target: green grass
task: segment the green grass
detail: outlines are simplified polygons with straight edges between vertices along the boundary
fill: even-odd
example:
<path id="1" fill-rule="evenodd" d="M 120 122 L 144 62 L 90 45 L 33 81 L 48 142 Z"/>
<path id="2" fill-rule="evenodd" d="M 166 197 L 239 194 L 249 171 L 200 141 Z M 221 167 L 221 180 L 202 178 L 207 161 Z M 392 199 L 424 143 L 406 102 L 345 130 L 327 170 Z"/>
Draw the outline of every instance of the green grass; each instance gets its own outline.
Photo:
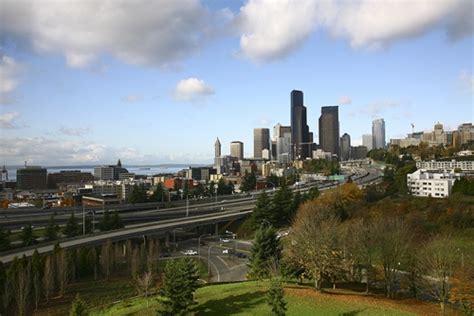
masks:
<path id="1" fill-rule="evenodd" d="M 194 308 L 194 315 L 271 315 L 270 307 L 266 302 L 266 292 L 268 288 L 268 282 L 253 282 L 206 286 L 199 289 L 196 293 L 196 299 L 198 303 Z M 367 303 L 357 302 L 346 302 L 336 298 L 330 298 L 326 296 L 310 295 L 313 290 L 306 288 L 299 288 L 286 293 L 285 298 L 288 303 L 287 315 L 395 315 L 416 315 L 408 312 L 388 307 L 382 307 Z M 90 315 L 155 315 L 155 310 L 160 306 L 156 299 L 148 299 L 148 305 L 144 298 L 136 298 L 126 300 L 106 309 L 94 309 Z"/>

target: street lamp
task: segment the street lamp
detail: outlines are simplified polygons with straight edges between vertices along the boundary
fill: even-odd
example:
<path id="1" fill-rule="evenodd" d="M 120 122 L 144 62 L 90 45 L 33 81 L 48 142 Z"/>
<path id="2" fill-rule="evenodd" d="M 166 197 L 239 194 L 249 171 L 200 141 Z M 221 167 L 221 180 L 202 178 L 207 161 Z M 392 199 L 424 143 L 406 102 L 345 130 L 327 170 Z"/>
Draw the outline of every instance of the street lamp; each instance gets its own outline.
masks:
<path id="1" fill-rule="evenodd" d="M 204 234 L 200 236 L 199 235 L 198 242 L 198 256 L 200 256 L 200 241 L 202 237 L 208 236 L 212 235 L 209 233 L 205 234 Z"/>
<path id="2" fill-rule="evenodd" d="M 218 194 L 218 185 L 216 184 L 214 185 L 215 189 L 215 202 L 216 206 L 217 204 L 218 195 L 217 197 Z"/>

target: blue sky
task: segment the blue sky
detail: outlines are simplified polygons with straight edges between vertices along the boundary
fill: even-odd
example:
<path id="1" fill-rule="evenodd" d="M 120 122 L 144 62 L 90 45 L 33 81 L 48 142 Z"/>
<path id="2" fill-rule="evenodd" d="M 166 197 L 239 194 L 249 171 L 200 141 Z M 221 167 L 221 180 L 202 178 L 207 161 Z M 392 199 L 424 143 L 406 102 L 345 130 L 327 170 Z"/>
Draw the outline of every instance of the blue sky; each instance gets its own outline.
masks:
<path id="1" fill-rule="evenodd" d="M 218 136 L 221 140 L 224 154 L 228 153 L 231 140 L 243 140 L 246 157 L 252 155 L 252 134 L 255 127 L 273 127 L 276 123 L 289 124 L 291 89 L 303 90 L 308 113 L 308 123 L 317 140 L 320 106 L 340 105 L 340 131 L 349 133 L 354 144 L 360 144 L 362 134 L 371 132 L 371 120 L 381 117 L 385 119 L 387 138 L 401 137 L 411 131 L 410 123 L 414 123 L 417 130 L 430 130 L 438 120 L 451 130 L 461 123 L 473 121 L 473 22 L 471 1 L 388 1 L 264 1 L 137 1 L 133 4 L 117 1 L 0 1 L 0 139 L 0 164 L 21 164 L 25 159 L 31 164 L 53 165 L 111 163 L 120 157 L 125 164 L 148 164 L 176 162 L 203 163 L 212 162 L 214 140 Z"/>

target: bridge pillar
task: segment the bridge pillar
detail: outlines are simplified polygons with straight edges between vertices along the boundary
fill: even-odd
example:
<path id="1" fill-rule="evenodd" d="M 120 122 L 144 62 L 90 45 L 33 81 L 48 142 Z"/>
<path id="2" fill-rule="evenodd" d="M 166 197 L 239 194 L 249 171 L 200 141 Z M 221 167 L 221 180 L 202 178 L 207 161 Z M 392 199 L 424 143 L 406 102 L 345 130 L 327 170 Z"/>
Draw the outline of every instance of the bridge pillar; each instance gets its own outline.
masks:
<path id="1" fill-rule="evenodd" d="M 215 235 L 218 236 L 219 235 L 218 224 L 217 222 L 215 225 Z"/>
<path id="2" fill-rule="evenodd" d="M 165 245 L 168 249 L 169 245 L 170 233 L 168 232 L 166 232 L 165 235 Z"/>

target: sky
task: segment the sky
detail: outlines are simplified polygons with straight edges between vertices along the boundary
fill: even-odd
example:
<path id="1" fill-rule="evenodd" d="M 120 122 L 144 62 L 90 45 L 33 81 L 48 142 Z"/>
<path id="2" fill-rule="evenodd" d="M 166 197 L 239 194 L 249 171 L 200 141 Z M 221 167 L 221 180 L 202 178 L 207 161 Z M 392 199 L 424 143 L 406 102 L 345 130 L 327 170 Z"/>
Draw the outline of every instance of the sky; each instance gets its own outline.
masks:
<path id="1" fill-rule="evenodd" d="M 418 131 L 431 130 L 438 120 L 449 130 L 456 129 L 459 124 L 474 121 L 474 89 L 473 64 L 474 2 L 470 0 L 355 0 L 294 0 L 204 1 L 90 0 L 52 1 L 0 0 L 0 164 L 21 165 L 24 161 L 42 166 L 114 163 L 119 157 L 124 164 L 193 163 L 212 163 L 216 136 L 221 140 L 223 154 L 229 154 L 231 141 L 244 141 L 244 155 L 253 156 L 253 128 L 290 124 L 290 93 L 292 89 L 303 90 L 309 128 L 318 141 L 318 121 L 321 106 L 339 105 L 340 134 L 350 133 L 353 145 L 361 144 L 362 134 L 370 133 L 372 119 L 385 118 L 387 139 L 404 137 L 411 132 L 411 122 Z"/>

